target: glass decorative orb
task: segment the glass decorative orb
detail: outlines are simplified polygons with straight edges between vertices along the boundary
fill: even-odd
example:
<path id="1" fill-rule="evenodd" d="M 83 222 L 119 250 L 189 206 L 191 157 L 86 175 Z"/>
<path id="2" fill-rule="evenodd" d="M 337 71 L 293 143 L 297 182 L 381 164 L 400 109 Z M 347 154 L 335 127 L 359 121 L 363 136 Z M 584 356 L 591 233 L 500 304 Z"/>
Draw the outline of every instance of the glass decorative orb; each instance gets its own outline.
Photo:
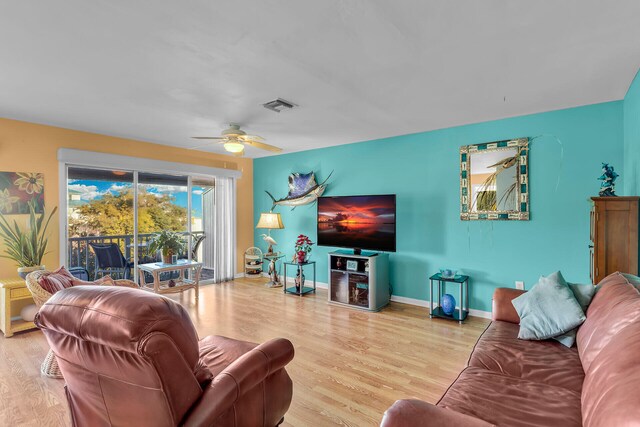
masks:
<path id="1" fill-rule="evenodd" d="M 454 297 L 450 294 L 446 294 L 442 296 L 440 303 L 443 312 L 447 315 L 452 315 L 455 310 L 456 305 L 456 301 Z"/>

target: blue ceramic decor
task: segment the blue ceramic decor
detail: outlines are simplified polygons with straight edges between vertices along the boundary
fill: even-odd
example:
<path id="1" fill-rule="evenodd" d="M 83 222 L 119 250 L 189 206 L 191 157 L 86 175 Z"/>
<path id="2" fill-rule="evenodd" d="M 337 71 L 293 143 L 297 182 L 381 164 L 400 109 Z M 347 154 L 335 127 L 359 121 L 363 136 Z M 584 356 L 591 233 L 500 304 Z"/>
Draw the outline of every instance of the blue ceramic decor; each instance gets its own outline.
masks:
<path id="1" fill-rule="evenodd" d="M 456 301 L 454 297 L 450 294 L 446 294 L 442 296 L 440 303 L 443 312 L 447 315 L 452 315 L 455 310 L 456 305 Z"/>
<path id="2" fill-rule="evenodd" d="M 599 193 L 600 197 L 616 196 L 615 191 L 615 181 L 619 175 L 614 171 L 614 167 L 606 163 L 602 163 L 602 170 L 603 174 L 597 179 L 602 181 L 601 186 Z"/>

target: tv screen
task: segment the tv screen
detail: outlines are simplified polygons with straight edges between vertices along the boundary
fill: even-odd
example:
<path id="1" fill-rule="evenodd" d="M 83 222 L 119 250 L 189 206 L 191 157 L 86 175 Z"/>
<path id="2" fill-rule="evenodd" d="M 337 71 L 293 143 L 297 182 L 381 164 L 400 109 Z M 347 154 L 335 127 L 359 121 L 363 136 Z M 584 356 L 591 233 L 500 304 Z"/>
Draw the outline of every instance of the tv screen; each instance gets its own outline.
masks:
<path id="1" fill-rule="evenodd" d="M 345 196 L 323 197 L 318 198 L 318 224 L 317 235 L 318 245 L 395 252 L 396 248 L 396 195 L 368 195 L 366 196 Z"/>

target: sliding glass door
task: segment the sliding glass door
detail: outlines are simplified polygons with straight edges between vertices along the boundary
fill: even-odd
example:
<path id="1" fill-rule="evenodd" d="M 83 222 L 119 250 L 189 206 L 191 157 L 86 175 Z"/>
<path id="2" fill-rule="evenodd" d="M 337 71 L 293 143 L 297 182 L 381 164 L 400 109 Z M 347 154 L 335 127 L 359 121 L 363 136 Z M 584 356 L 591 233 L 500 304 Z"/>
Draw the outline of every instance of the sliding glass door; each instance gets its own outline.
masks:
<path id="1" fill-rule="evenodd" d="M 149 251 L 149 239 L 157 232 L 168 230 L 184 234 L 186 244 L 183 252 L 177 255 L 179 259 L 193 259 L 204 263 L 203 280 L 212 277 L 213 239 L 212 235 L 214 178 L 195 177 L 138 171 L 125 171 L 69 166 L 67 170 L 67 262 L 67 266 L 86 269 L 91 280 L 105 274 L 138 280 L 137 269 L 138 264 L 162 261 L 161 254 Z"/>
<path id="2" fill-rule="evenodd" d="M 138 172 L 138 180 L 137 211 L 139 259 L 151 261 L 160 260 L 160 254 L 148 253 L 148 243 L 153 234 L 165 230 L 183 233 L 187 240 L 189 231 L 188 224 L 188 177 L 142 172 Z M 177 255 L 179 259 L 188 258 L 186 250 Z"/>
<path id="3" fill-rule="evenodd" d="M 108 271 L 117 278 L 131 277 L 131 271 L 121 259 L 131 259 L 134 236 L 134 211 L 133 207 L 134 191 L 134 173 L 130 171 L 69 167 L 67 177 L 67 233 L 68 237 L 67 254 L 68 267 L 85 268 L 91 279 Z"/>
<path id="4" fill-rule="evenodd" d="M 191 256 L 193 260 L 203 263 L 203 269 L 201 275 L 201 280 L 206 281 L 213 280 L 214 252 L 214 195 L 215 187 L 213 179 L 195 178 L 192 180 L 191 193 L 191 233 L 193 241 L 191 247 Z"/>

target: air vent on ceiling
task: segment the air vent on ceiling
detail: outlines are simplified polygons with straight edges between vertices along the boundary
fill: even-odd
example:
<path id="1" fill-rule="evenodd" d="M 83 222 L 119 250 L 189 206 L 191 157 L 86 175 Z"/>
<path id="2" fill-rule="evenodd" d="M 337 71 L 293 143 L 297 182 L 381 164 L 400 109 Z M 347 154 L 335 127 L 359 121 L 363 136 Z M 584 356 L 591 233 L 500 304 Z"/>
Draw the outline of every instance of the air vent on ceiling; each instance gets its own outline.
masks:
<path id="1" fill-rule="evenodd" d="M 280 112 L 284 110 L 291 109 L 296 105 L 288 101 L 287 101 L 280 98 L 277 99 L 263 104 L 264 107 L 275 112 Z"/>

